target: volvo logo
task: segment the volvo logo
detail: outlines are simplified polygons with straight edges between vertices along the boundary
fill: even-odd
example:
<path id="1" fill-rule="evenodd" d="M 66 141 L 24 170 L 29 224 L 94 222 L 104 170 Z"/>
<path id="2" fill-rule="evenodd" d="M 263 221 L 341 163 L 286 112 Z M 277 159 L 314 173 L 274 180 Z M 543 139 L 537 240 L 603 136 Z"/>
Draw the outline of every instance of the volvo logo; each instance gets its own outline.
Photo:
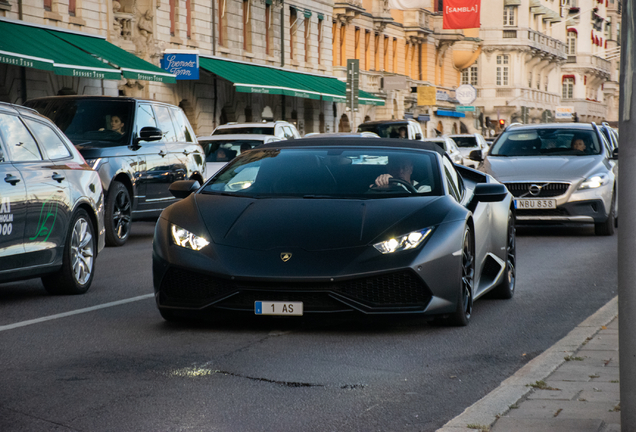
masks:
<path id="1" fill-rule="evenodd" d="M 284 252 L 280 254 L 280 257 L 283 262 L 286 262 L 290 260 L 292 256 L 292 253 L 290 253 Z"/>
<path id="2" fill-rule="evenodd" d="M 542 186 L 536 184 L 532 184 L 529 188 L 529 193 L 533 196 L 537 196 L 541 193 L 542 187 Z"/>

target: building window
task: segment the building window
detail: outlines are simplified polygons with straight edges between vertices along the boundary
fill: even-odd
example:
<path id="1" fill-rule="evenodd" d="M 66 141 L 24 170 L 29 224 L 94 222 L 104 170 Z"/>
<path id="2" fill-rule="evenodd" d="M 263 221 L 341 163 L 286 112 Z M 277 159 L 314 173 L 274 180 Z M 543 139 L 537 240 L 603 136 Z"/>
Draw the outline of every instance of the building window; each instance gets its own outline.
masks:
<path id="1" fill-rule="evenodd" d="M 544 82 L 544 88 L 547 93 L 548 91 L 548 76 L 546 76 Z"/>
<path id="2" fill-rule="evenodd" d="M 531 88 L 532 86 L 532 80 L 533 76 L 532 72 L 529 72 L 528 75 L 528 87 Z"/>
<path id="3" fill-rule="evenodd" d="M 45 11 L 51 11 L 52 9 L 52 0 L 43 0 L 43 6 Z"/>
<path id="4" fill-rule="evenodd" d="M 571 99 L 573 98 L 574 78 L 564 78 L 563 80 L 562 97 L 565 99 Z"/>
<path id="5" fill-rule="evenodd" d="M 75 17 L 76 15 L 76 0 L 69 0 L 68 9 L 69 16 L 71 16 Z"/>
<path id="6" fill-rule="evenodd" d="M 360 59 L 360 28 L 356 26 L 355 30 L 354 45 L 354 58 L 356 59 Z"/>
<path id="7" fill-rule="evenodd" d="M 509 86 L 509 55 L 498 55 L 496 59 L 497 66 L 496 69 L 496 86 Z"/>
<path id="8" fill-rule="evenodd" d="M 577 33 L 575 32 L 568 32 L 566 41 L 567 43 L 567 54 L 570 55 L 576 55 L 577 37 Z"/>
<path id="9" fill-rule="evenodd" d="M 606 39 L 611 40 L 612 38 L 612 24 L 611 17 L 608 17 L 605 26 L 605 37 Z"/>
<path id="10" fill-rule="evenodd" d="M 219 16 L 219 30 L 218 38 L 220 46 L 226 46 L 227 40 L 227 19 L 228 15 L 226 12 L 227 4 L 227 0 L 218 0 Z"/>
<path id="11" fill-rule="evenodd" d="M 365 45 L 364 49 L 365 57 L 365 70 L 370 70 L 371 63 L 370 62 L 370 48 L 369 50 L 370 44 L 370 31 L 366 29 L 365 34 Z"/>
<path id="12" fill-rule="evenodd" d="M 293 60 L 294 58 L 294 51 L 296 39 L 296 32 L 294 28 L 297 24 L 297 12 L 295 8 L 291 7 L 290 10 L 290 19 L 289 23 L 290 35 L 290 59 Z"/>
<path id="13" fill-rule="evenodd" d="M 478 68 L 476 64 L 470 67 L 462 70 L 461 81 L 462 85 L 467 85 L 478 86 Z"/>
<path id="14" fill-rule="evenodd" d="M 307 17 L 304 21 L 305 28 L 304 33 L 305 38 L 304 42 L 305 56 L 305 62 L 309 62 L 309 51 L 311 31 L 311 22 L 309 17 Z"/>
<path id="15" fill-rule="evenodd" d="M 516 26 L 516 11 L 517 7 L 515 6 L 505 6 L 503 10 L 503 25 L 506 26 Z"/>
<path id="16" fill-rule="evenodd" d="M 265 7 L 265 47 L 266 55 L 271 56 L 271 48 L 272 44 L 270 38 L 272 34 L 271 29 L 271 18 L 272 8 L 270 4 L 266 4 Z"/>
<path id="17" fill-rule="evenodd" d="M 175 36 L 176 26 L 176 1 L 178 0 L 170 0 L 169 3 L 170 25 L 170 34 L 171 36 Z"/>
<path id="18" fill-rule="evenodd" d="M 537 90 L 540 90 L 541 86 L 541 74 L 537 74 L 537 79 L 536 86 Z"/>
<path id="19" fill-rule="evenodd" d="M 248 52 L 251 52 L 252 47 L 251 34 L 252 36 L 251 27 L 251 7 L 250 0 L 244 0 L 243 3 L 243 49 Z"/>
<path id="20" fill-rule="evenodd" d="M 317 60 L 318 64 L 321 64 L 322 39 L 323 35 L 323 26 L 324 22 L 323 18 L 318 20 L 317 33 Z"/>
<path id="21" fill-rule="evenodd" d="M 192 1 L 190 0 L 186 0 L 186 28 L 187 38 L 191 40 L 192 34 Z"/>
<path id="22" fill-rule="evenodd" d="M 398 59 L 397 55 L 398 49 L 397 38 L 393 38 L 393 63 L 392 72 L 397 73 L 398 67 Z"/>

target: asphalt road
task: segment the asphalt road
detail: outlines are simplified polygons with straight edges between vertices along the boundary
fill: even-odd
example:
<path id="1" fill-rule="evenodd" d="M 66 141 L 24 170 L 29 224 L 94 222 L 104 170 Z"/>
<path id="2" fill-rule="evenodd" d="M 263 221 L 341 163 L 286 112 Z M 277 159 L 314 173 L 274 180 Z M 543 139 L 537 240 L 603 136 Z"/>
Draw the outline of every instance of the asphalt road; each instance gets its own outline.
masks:
<path id="1" fill-rule="evenodd" d="M 129 244 L 121 248 L 108 248 L 98 257 L 96 278 L 89 292 L 81 296 L 54 297 L 47 295 L 38 280 L 0 284 L 0 431 L 434 431 L 499 385 L 502 381 L 565 335 L 617 294 L 617 237 L 594 237 L 592 229 L 520 229 L 518 239 L 518 269 L 517 292 L 512 300 L 479 299 L 475 304 L 473 318 L 468 328 L 452 328 L 430 325 L 420 318 L 362 319 L 358 317 L 280 318 L 244 316 L 222 317 L 200 324 L 175 324 L 163 322 L 152 299 L 151 246 L 154 223 L 135 223 Z M 136 299 L 122 304 L 108 305 L 124 299 Z"/>

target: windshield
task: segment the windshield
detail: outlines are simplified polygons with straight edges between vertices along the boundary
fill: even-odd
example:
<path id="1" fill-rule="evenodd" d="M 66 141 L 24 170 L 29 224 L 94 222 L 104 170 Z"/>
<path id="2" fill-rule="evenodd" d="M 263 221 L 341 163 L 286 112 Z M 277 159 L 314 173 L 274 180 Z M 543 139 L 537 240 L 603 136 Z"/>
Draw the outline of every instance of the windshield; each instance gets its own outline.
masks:
<path id="1" fill-rule="evenodd" d="M 218 129 L 213 132 L 213 135 L 243 134 L 251 134 L 270 135 L 274 135 L 274 127 L 267 127 L 252 126 L 248 127 L 238 127 L 226 128 Z"/>
<path id="2" fill-rule="evenodd" d="M 127 143 L 132 129 L 132 114 L 134 107 L 134 103 L 130 101 L 114 100 L 67 99 L 37 101 L 30 105 L 42 114 L 50 118 L 75 145 L 87 141 L 98 141 L 119 144 Z"/>
<path id="3" fill-rule="evenodd" d="M 370 148 L 342 149 L 308 148 L 310 149 L 256 149 L 236 158 L 205 185 L 202 192 L 212 194 L 227 194 L 257 198 L 267 197 L 304 198 L 351 198 L 370 199 L 403 196 L 442 195 L 442 190 L 436 156 L 433 152 Z M 403 164 L 410 164 L 411 185 L 404 185 L 405 180 L 391 182 L 388 186 L 382 187 L 372 186 L 380 175 L 393 173 L 393 177 L 400 179 L 395 169 L 403 169 Z"/>
<path id="4" fill-rule="evenodd" d="M 206 156 L 206 162 L 227 162 L 233 160 L 235 156 L 262 144 L 264 142 L 260 140 L 248 140 L 242 139 L 240 140 L 218 140 L 206 142 L 205 140 L 199 140 L 199 143 L 204 147 Z"/>
<path id="5" fill-rule="evenodd" d="M 458 147 L 463 148 L 478 147 L 477 139 L 473 136 L 452 136 L 451 138 L 453 139 Z"/>
<path id="6" fill-rule="evenodd" d="M 597 155 L 601 153 L 600 143 L 596 134 L 591 130 L 567 128 L 545 128 L 547 129 L 519 130 L 505 131 L 492 146 L 489 155 L 494 156 L 555 156 L 572 155 L 576 156 Z"/>
<path id="7" fill-rule="evenodd" d="M 390 123 L 386 124 L 362 124 L 358 126 L 358 132 L 372 132 L 383 138 L 400 138 L 400 129 L 403 129 L 402 136 L 404 138 L 408 138 L 408 127 L 407 123 Z"/>

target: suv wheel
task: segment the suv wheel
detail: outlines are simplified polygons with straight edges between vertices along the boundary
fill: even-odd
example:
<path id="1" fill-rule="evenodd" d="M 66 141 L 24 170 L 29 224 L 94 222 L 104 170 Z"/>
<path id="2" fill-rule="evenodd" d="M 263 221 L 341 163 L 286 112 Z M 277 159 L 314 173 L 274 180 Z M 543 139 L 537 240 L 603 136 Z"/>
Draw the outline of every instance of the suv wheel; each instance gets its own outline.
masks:
<path id="1" fill-rule="evenodd" d="M 610 207 L 610 211 L 607 220 L 604 222 L 599 223 L 595 223 L 595 234 L 603 236 L 610 236 L 614 234 L 616 223 L 615 197 L 613 193 Z"/>
<path id="2" fill-rule="evenodd" d="M 105 223 L 105 237 L 107 246 L 120 246 L 124 245 L 128 238 L 130 233 L 132 218 L 132 203 L 128 189 L 120 182 L 114 180 L 111 184 L 106 200 Z"/>

